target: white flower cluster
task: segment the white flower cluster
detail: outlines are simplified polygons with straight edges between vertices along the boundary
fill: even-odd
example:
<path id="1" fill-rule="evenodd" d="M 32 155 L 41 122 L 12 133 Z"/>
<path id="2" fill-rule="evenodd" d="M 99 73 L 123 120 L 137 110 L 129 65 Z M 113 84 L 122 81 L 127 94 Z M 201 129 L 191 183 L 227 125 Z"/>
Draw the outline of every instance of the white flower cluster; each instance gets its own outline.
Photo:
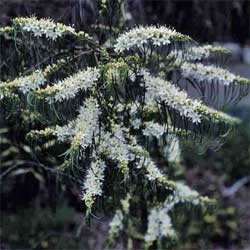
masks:
<path id="1" fill-rule="evenodd" d="M 147 91 L 146 90 L 145 100 L 147 104 L 151 104 L 154 100 L 163 101 L 169 106 L 179 112 L 181 116 L 184 116 L 190 119 L 194 123 L 196 124 L 201 122 L 201 115 L 197 112 L 197 108 L 201 105 L 200 101 L 190 99 L 185 91 L 181 90 L 172 84 L 158 77 L 152 77 L 148 72 L 144 71 L 143 74 L 146 87 Z"/>
<path id="2" fill-rule="evenodd" d="M 83 199 L 84 200 L 86 205 L 89 210 L 91 209 L 94 202 L 96 196 L 101 196 L 102 194 L 102 187 L 104 179 L 104 172 L 106 167 L 105 162 L 104 162 L 100 160 L 96 160 L 96 161 L 92 163 L 90 167 L 87 171 L 86 179 L 85 180 L 83 189 L 84 191 L 82 200 Z"/>
<path id="3" fill-rule="evenodd" d="M 58 126 L 57 124 L 55 131 L 54 130 L 54 135 L 56 135 L 58 140 L 62 142 L 69 141 L 71 141 L 75 133 L 74 126 L 74 122 L 70 122 L 69 124 L 62 126 Z"/>
<path id="4" fill-rule="evenodd" d="M 137 118 L 132 119 L 134 118 L 131 119 L 131 124 L 134 129 L 139 129 L 142 124 L 142 123 L 141 119 Z"/>
<path id="5" fill-rule="evenodd" d="M 156 123 L 151 121 L 149 122 L 145 122 L 144 125 L 145 123 L 145 128 L 143 130 L 143 135 L 148 136 L 153 136 L 157 138 L 163 137 L 161 136 L 164 134 L 165 130 L 164 126 L 158 123 Z"/>
<path id="6" fill-rule="evenodd" d="M 167 178 L 162 171 L 158 168 L 154 162 L 150 157 L 149 153 L 140 146 L 137 142 L 136 138 L 134 137 L 130 139 L 132 139 L 132 145 L 129 145 L 129 149 L 131 153 L 131 157 L 130 158 L 131 160 L 135 160 L 136 164 L 136 167 L 139 169 L 144 168 L 145 170 L 147 179 L 150 181 L 156 182 L 158 184 L 163 186 L 168 189 L 173 189 L 175 188 L 175 184 L 171 181 L 167 179 Z"/>
<path id="7" fill-rule="evenodd" d="M 124 230 L 123 229 L 123 219 L 124 217 L 122 212 L 119 208 L 119 210 L 117 210 L 112 220 L 109 225 L 110 227 L 109 234 L 111 239 L 112 239 L 118 236 L 120 231 Z"/>
<path id="8" fill-rule="evenodd" d="M 164 207 L 168 210 L 171 210 L 174 206 L 175 205 L 181 202 L 183 203 L 188 202 L 193 204 L 194 205 L 199 205 L 200 203 L 200 199 L 201 197 L 197 191 L 191 189 L 191 188 L 184 184 L 180 182 L 176 182 L 176 184 L 175 193 L 169 197 L 168 198 L 164 203 Z"/>
<path id="9" fill-rule="evenodd" d="M 228 54 L 229 52 L 228 50 L 222 47 L 209 45 L 202 45 L 204 46 L 192 47 L 187 50 L 184 59 L 190 61 L 196 61 L 196 60 L 200 61 L 203 59 L 207 59 L 213 55 L 213 54 L 220 53 Z"/>
<path id="10" fill-rule="evenodd" d="M 199 111 L 203 116 L 214 120 L 213 122 L 223 122 L 232 125 L 240 124 L 240 119 L 233 117 L 225 113 L 221 112 L 209 107 L 204 105 L 200 105 L 198 108 Z"/>
<path id="11" fill-rule="evenodd" d="M 154 26 L 150 26 L 148 27 L 138 27 L 131 30 L 119 36 L 115 45 L 115 51 L 118 52 L 123 52 L 127 50 L 129 50 L 133 48 L 137 48 L 142 49 L 146 44 L 151 43 L 155 46 L 157 47 L 169 44 L 173 41 L 176 40 L 180 40 L 189 41 L 190 39 L 189 37 L 181 34 L 177 32 L 173 29 L 168 28 L 163 26 L 159 27 Z"/>
<path id="12" fill-rule="evenodd" d="M 29 92 L 37 89 L 41 86 L 46 82 L 46 79 L 42 71 L 40 70 L 38 70 L 29 76 L 24 77 L 22 78 L 18 78 L 16 81 L 17 86 L 19 86 L 19 88 L 21 91 L 21 92 L 25 94 Z"/>
<path id="13" fill-rule="evenodd" d="M 167 209 L 163 207 L 164 208 L 152 208 L 148 216 L 148 226 L 147 231 L 144 237 L 145 242 L 146 242 L 148 247 L 156 240 L 159 238 L 163 237 L 167 237 L 171 238 L 175 235 L 175 231 L 174 231 L 170 216 L 168 215 L 168 211 Z"/>
<path id="14" fill-rule="evenodd" d="M 186 202 L 188 201 L 194 204 L 194 205 L 198 205 L 199 203 L 199 199 L 200 195 L 199 194 L 196 190 L 192 190 L 191 188 L 184 184 L 180 182 L 177 182 L 176 185 L 176 196 L 179 202 Z"/>
<path id="15" fill-rule="evenodd" d="M 38 69 L 29 75 L 25 76 L 22 76 L 13 80 L 14 81 L 9 81 L 1 83 L 0 88 L 0 100 L 4 97 L 10 97 L 16 95 L 16 91 L 20 90 L 19 91 L 23 94 L 26 94 L 32 91 L 37 91 L 41 90 L 40 87 L 44 85 L 46 82 L 47 77 L 55 72 L 60 67 L 65 63 L 65 61 L 61 59 L 62 60 L 57 60 L 56 63 L 47 66 L 42 70 Z"/>
<path id="16" fill-rule="evenodd" d="M 185 78 L 191 79 L 195 80 L 199 82 L 204 82 L 212 83 L 215 81 L 219 83 L 220 84 L 227 86 L 233 83 L 237 83 L 237 76 L 221 68 L 213 66 L 206 66 L 200 63 L 195 64 L 193 63 L 189 63 L 185 62 L 180 66 L 182 76 Z"/>
<path id="17" fill-rule="evenodd" d="M 158 184 L 166 186 L 166 188 L 174 187 L 173 183 L 167 179 L 167 177 L 160 171 L 152 160 L 149 156 L 142 156 L 133 151 L 134 146 L 129 144 L 124 137 L 122 129 L 119 125 L 116 125 L 114 129 L 113 133 L 103 131 L 101 134 L 101 142 L 99 147 L 100 153 L 104 154 L 114 161 L 118 161 L 118 166 L 125 175 L 127 175 L 129 170 L 128 167 L 128 163 L 136 160 L 136 166 L 138 169 L 145 168 L 146 172 L 146 176 L 149 181 L 156 181 Z M 140 152 L 144 152 L 141 146 L 137 145 L 136 147 Z M 135 143 L 136 141 L 135 137 L 134 139 Z"/>
<path id="18" fill-rule="evenodd" d="M 121 205 L 122 209 L 120 209 L 116 210 L 115 214 L 112 220 L 109 225 L 110 226 L 109 233 L 109 238 L 112 240 L 117 237 L 124 227 L 123 222 L 125 216 L 128 215 L 130 203 L 129 202 L 131 198 L 130 194 L 129 193 L 126 197 L 126 198 L 121 200 Z"/>
<path id="19" fill-rule="evenodd" d="M 141 168 L 144 167 L 146 171 L 146 176 L 149 181 L 154 181 L 161 185 L 165 186 L 167 189 L 169 188 L 173 189 L 175 185 L 174 186 L 173 182 L 169 181 L 165 175 L 162 172 L 156 165 L 153 160 L 149 157 L 139 157 L 139 161 L 137 164 L 137 168 Z"/>
<path id="20" fill-rule="evenodd" d="M 174 58 L 176 63 L 179 64 L 180 64 L 184 61 L 191 61 L 189 62 L 196 61 L 201 61 L 205 59 L 208 59 L 212 57 L 217 54 L 228 54 L 231 52 L 230 51 L 222 47 L 218 46 L 207 45 L 203 45 L 201 46 L 191 47 L 186 50 L 175 50 L 170 52 L 167 58 L 172 59 Z"/>
<path id="21" fill-rule="evenodd" d="M 47 89 L 47 93 L 54 93 L 54 95 L 47 97 L 47 101 L 51 102 L 56 101 L 60 102 L 74 98 L 79 91 L 82 90 L 87 91 L 85 90 L 89 89 L 95 85 L 99 78 L 100 74 L 98 69 L 96 68 L 90 68 L 90 67 L 85 70 L 77 73 L 63 80 L 52 86 L 48 86 Z M 44 89 L 43 92 L 46 93 L 46 89 Z"/>
<path id="22" fill-rule="evenodd" d="M 170 238 L 175 236 L 175 232 L 172 225 L 171 220 L 168 213 L 177 203 L 184 202 L 190 202 L 194 205 L 199 205 L 201 197 L 197 191 L 191 189 L 184 184 L 180 182 L 176 182 L 176 189 L 173 194 L 168 197 L 162 206 L 158 207 L 154 207 L 150 212 L 148 216 L 148 228 L 144 238 L 144 239 L 149 247 L 153 242 L 159 238 L 163 237 L 170 237 Z M 203 197 L 205 201 L 209 201 L 209 199 Z"/>
<path id="23" fill-rule="evenodd" d="M 40 37 L 44 35 L 45 35 L 46 38 L 53 40 L 55 40 L 65 34 L 70 34 L 75 33 L 75 29 L 69 26 L 60 23 L 56 23 L 49 19 L 42 19 L 38 20 L 35 16 L 31 18 L 18 18 L 14 19 L 13 23 L 19 25 L 22 30 L 33 33 L 35 37 Z"/>
<path id="24" fill-rule="evenodd" d="M 151 243 L 153 242 L 158 238 L 160 234 L 159 219 L 158 213 L 158 209 L 154 208 L 152 208 L 148 216 L 148 226 L 147 231 L 144 237 L 145 241 Z"/>
<path id="25" fill-rule="evenodd" d="M 160 228 L 161 236 L 170 237 L 170 238 L 174 236 L 175 236 L 175 231 L 174 231 L 171 219 L 166 208 L 164 208 L 159 210 L 160 226 Z"/>
<path id="26" fill-rule="evenodd" d="M 105 65 L 106 70 L 105 74 L 106 80 L 110 83 L 113 81 L 119 82 L 123 82 L 124 78 L 126 78 L 127 75 L 129 70 L 127 63 L 121 58 L 120 58 L 116 60 L 113 60 Z"/>
<path id="27" fill-rule="evenodd" d="M 137 101 L 136 101 L 132 103 L 130 108 L 129 113 L 131 118 L 130 120 L 131 124 L 134 129 L 139 129 L 142 124 L 142 123 L 141 119 L 137 117 L 138 109 L 139 111 L 140 103 Z"/>
<path id="28" fill-rule="evenodd" d="M 4 98 L 6 97 L 10 97 L 11 95 L 12 94 L 8 91 L 6 91 L 6 89 L 1 86 L 2 85 L 4 85 L 0 83 L 0 101 Z"/>
<path id="29" fill-rule="evenodd" d="M 76 120 L 75 131 L 74 137 L 72 141 L 72 144 L 73 148 L 76 147 L 81 146 L 82 149 L 84 149 L 91 144 L 93 136 L 98 128 L 100 111 L 98 106 L 96 100 L 89 98 L 84 103 L 79 112 L 79 114 Z"/>
<path id="30" fill-rule="evenodd" d="M 144 162 L 144 167 L 146 168 L 147 172 L 148 172 L 146 176 L 147 176 L 149 180 L 153 181 L 157 180 L 158 182 L 158 179 L 161 183 L 161 179 L 162 180 L 166 178 L 160 170 L 156 165 L 150 158 L 146 158 Z"/>
<path id="31" fill-rule="evenodd" d="M 92 139 L 95 133 L 98 128 L 98 121 L 100 113 L 99 107 L 98 106 L 96 102 L 93 98 L 90 98 L 85 101 L 83 106 L 80 109 L 78 117 L 67 125 L 61 127 L 57 126 L 56 129 L 55 134 L 60 141 L 70 141 L 72 149 L 78 150 L 79 146 L 84 150 L 87 147 L 92 143 Z"/>
<path id="32" fill-rule="evenodd" d="M 206 59 L 210 56 L 210 50 L 212 46 L 210 45 L 205 45 L 207 46 L 194 47 L 190 48 L 187 50 L 187 54 L 185 55 L 185 59 L 189 61 L 192 61 Z"/>
<path id="33" fill-rule="evenodd" d="M 36 70 L 35 72 L 30 75 L 22 77 L 20 77 L 10 82 L 7 82 L 1 83 L 0 88 L 0 100 L 9 94 L 12 89 L 18 89 L 24 94 L 30 93 L 29 92 L 37 89 L 41 86 L 45 84 L 46 80 L 45 74 L 40 70 Z"/>
<path id="34" fill-rule="evenodd" d="M 6 27 L 0 27 L 0 35 L 10 35 L 14 30 L 14 28 L 9 26 L 4 26 Z"/>
<path id="35" fill-rule="evenodd" d="M 128 175 L 128 162 L 134 159 L 134 155 L 130 153 L 129 148 L 130 147 L 125 138 L 122 129 L 123 128 L 118 125 L 116 125 L 113 130 L 113 133 L 103 131 L 101 134 L 101 143 L 99 148 L 101 152 L 108 156 L 111 159 L 117 162 L 118 160 L 118 166 L 124 174 Z"/>

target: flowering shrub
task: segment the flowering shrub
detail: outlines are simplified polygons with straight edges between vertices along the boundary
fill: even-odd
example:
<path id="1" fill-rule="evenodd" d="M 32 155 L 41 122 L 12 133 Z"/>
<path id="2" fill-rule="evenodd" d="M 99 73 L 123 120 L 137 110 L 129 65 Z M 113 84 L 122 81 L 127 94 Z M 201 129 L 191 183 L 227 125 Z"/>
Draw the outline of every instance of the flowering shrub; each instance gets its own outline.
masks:
<path id="1" fill-rule="evenodd" d="M 13 20 L 12 26 L 0 28 L 2 47 L 1 54 L 4 59 L 8 50 L 15 54 L 15 60 L 11 62 L 14 70 L 5 68 L 0 85 L 0 100 L 6 119 L 11 127 L 15 118 L 25 120 L 26 126 L 21 129 L 28 142 L 35 145 L 41 141 L 55 140 L 55 144 L 47 148 L 47 154 L 51 153 L 55 159 L 52 168 L 75 178 L 80 185 L 81 193 L 79 197 L 85 205 L 85 213 L 88 217 L 107 210 L 114 215 L 110 225 L 109 240 L 114 243 L 120 236 L 144 243 L 145 248 L 173 243 L 178 237 L 175 227 L 174 211 L 178 206 L 178 213 L 184 213 L 185 209 L 192 209 L 192 207 L 205 208 L 215 202 L 207 197 L 203 197 L 176 178 L 175 173 L 169 169 L 173 166 L 181 165 L 179 140 L 191 140 L 199 146 L 204 138 L 210 141 L 223 139 L 225 134 L 238 124 L 240 120 L 215 109 L 214 98 L 223 88 L 225 100 L 237 101 L 249 92 L 250 80 L 242 78 L 216 66 L 209 65 L 208 61 L 214 59 L 218 53 L 227 55 L 228 51 L 220 47 L 200 46 L 188 36 L 162 26 L 137 27 L 119 35 L 113 44 L 102 43 L 98 38 L 98 32 L 91 35 L 81 31 L 77 32 L 71 27 L 48 20 L 33 18 L 17 18 Z M 36 155 L 33 160 L 38 164 L 47 165 L 45 158 L 34 151 Z M 187 90 L 197 90 L 198 96 L 195 100 Z M 24 118 L 24 110 L 34 115 L 29 119 Z M 214 104 L 214 107 L 208 107 L 207 104 Z M 58 154 L 54 154 L 56 147 Z"/>

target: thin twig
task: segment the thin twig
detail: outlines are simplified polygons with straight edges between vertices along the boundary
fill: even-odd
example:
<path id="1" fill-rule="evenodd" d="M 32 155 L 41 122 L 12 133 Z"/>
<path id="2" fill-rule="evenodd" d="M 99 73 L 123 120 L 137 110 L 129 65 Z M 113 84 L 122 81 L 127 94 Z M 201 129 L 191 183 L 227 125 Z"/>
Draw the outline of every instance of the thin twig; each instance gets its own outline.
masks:
<path id="1" fill-rule="evenodd" d="M 10 167 L 0 175 L 0 180 L 2 179 L 16 169 L 24 165 L 40 167 L 47 171 L 57 174 L 62 175 L 75 181 L 79 184 L 82 185 L 82 182 L 78 179 L 68 174 L 63 173 L 57 170 L 44 165 L 44 164 L 37 162 L 29 161 L 27 161 L 25 162 L 13 165 L 14 166 Z"/>

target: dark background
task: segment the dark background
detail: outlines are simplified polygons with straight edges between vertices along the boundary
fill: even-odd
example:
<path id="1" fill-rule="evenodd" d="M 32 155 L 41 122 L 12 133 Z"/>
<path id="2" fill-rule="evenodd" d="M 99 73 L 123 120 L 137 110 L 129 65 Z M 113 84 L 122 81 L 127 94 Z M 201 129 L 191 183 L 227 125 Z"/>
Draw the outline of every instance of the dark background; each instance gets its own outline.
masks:
<path id="1" fill-rule="evenodd" d="M 134 18 L 133 22 L 137 24 L 162 24 L 176 28 L 179 31 L 189 35 L 201 42 L 211 42 L 215 41 L 228 42 L 236 42 L 242 44 L 250 44 L 250 1 L 246 0 L 127 0 L 127 8 L 132 14 Z M 96 11 L 94 8 L 93 0 L 15 0 L 0 0 L 0 25 L 6 25 L 10 23 L 11 18 L 18 16 L 27 16 L 35 14 L 38 17 L 50 17 L 58 21 L 68 24 L 74 24 L 77 28 L 88 29 L 89 25 L 94 22 Z"/>

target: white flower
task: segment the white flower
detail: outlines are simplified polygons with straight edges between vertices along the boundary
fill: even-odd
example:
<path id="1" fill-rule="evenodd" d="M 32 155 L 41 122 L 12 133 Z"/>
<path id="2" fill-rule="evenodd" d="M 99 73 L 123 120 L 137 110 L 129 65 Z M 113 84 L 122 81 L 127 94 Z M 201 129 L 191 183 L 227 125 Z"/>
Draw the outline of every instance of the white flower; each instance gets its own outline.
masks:
<path id="1" fill-rule="evenodd" d="M 146 122 L 145 125 L 145 129 L 143 129 L 143 135 L 148 136 L 153 136 L 157 138 L 159 138 L 163 135 L 165 131 L 164 126 L 158 123 L 152 122 Z"/>
<path id="2" fill-rule="evenodd" d="M 48 87 L 48 90 L 52 90 L 56 93 L 54 94 L 56 95 L 47 97 L 47 100 L 50 102 L 56 101 L 60 102 L 74 98 L 80 90 L 82 90 L 86 91 L 86 90 L 91 88 L 95 85 L 99 78 L 100 74 L 98 69 L 94 68 L 87 68 L 86 70 L 82 71 L 79 72 L 63 80 L 58 82 L 58 83 Z"/>
<path id="3" fill-rule="evenodd" d="M 45 83 L 46 81 L 45 77 L 42 71 L 38 70 L 34 72 L 34 73 L 27 77 L 24 77 L 20 83 L 19 87 L 21 91 L 25 94 L 36 89 L 37 89 Z"/>
<path id="4" fill-rule="evenodd" d="M 169 59 L 175 59 L 175 62 L 178 64 L 182 63 L 183 60 L 192 62 L 193 61 L 202 61 L 202 60 L 210 58 L 216 55 L 217 54 L 228 54 L 231 52 L 230 51 L 222 47 L 218 46 L 206 45 L 201 45 L 203 46 L 191 47 L 186 50 L 175 50 L 170 52 L 168 56 Z"/>
<path id="5" fill-rule="evenodd" d="M 191 61 L 195 60 L 199 60 L 208 58 L 210 55 L 210 50 L 212 46 L 211 45 L 207 45 L 207 46 L 194 47 L 190 48 L 187 50 L 187 54 L 185 55 L 185 59 L 187 60 L 191 60 Z"/>
<path id="6" fill-rule="evenodd" d="M 180 89 L 169 82 L 162 79 L 158 77 L 153 77 L 146 71 L 142 71 L 141 73 L 144 77 L 146 88 L 145 101 L 147 105 L 152 106 L 152 104 L 156 104 L 155 100 L 165 102 L 170 108 L 174 109 L 180 113 L 180 115 L 189 118 L 194 124 L 201 123 L 202 118 L 211 119 L 215 122 L 224 122 L 232 125 L 239 124 L 240 120 L 224 113 L 215 110 L 201 103 L 201 101 L 190 99 L 185 91 L 180 90 Z M 241 84 L 248 84 L 246 79 L 237 76 L 237 82 Z"/>
<path id="7" fill-rule="evenodd" d="M 233 83 L 237 83 L 238 77 L 224 69 L 218 67 L 212 66 L 206 66 L 200 63 L 194 64 L 195 63 L 190 63 L 184 62 L 186 63 L 183 63 L 180 69 L 181 69 L 181 73 L 184 78 L 192 79 L 195 80 L 199 82 L 205 82 L 203 81 L 210 83 L 217 82 L 220 84 L 227 86 Z"/>
<path id="8" fill-rule="evenodd" d="M 26 76 L 22 76 L 13 80 L 14 81 L 5 82 L 1 83 L 0 88 L 0 100 L 6 96 L 11 96 L 13 90 L 19 90 L 21 93 L 26 94 L 32 91 L 39 89 L 39 87 L 45 84 L 46 82 L 46 78 L 48 74 L 48 72 L 40 70 L 37 70 L 31 74 Z"/>
<path id="9" fill-rule="evenodd" d="M 140 104 L 138 101 L 136 101 L 132 103 L 130 108 L 129 113 L 131 117 L 131 124 L 134 129 L 139 129 L 142 123 L 141 119 L 137 117 L 137 114 L 139 110 Z"/>
<path id="10" fill-rule="evenodd" d="M 145 242 L 152 243 L 160 236 L 160 229 L 159 222 L 160 224 L 158 210 L 159 209 L 153 208 L 150 212 L 148 216 L 148 226 L 147 231 L 144 237 Z"/>
<path id="11" fill-rule="evenodd" d="M 102 188 L 104 177 L 104 171 L 106 167 L 105 163 L 104 162 L 100 160 L 96 160 L 96 161 L 92 163 L 90 167 L 87 171 L 87 173 L 84 184 L 83 191 L 84 189 L 83 198 L 82 198 L 85 202 L 86 205 L 90 210 L 94 202 L 96 196 L 101 196 L 102 194 Z"/>
<path id="12" fill-rule="evenodd" d="M 175 231 L 174 231 L 171 219 L 168 213 L 168 210 L 164 208 L 160 208 L 158 213 L 159 217 L 160 225 L 160 233 L 161 237 L 166 237 L 170 238 L 174 236 L 175 235 Z"/>
<path id="13" fill-rule="evenodd" d="M 194 123 L 201 123 L 201 116 L 198 112 L 196 108 L 200 106 L 200 102 L 196 100 L 192 100 L 188 98 L 187 92 L 181 90 L 169 82 L 165 81 L 158 77 L 152 77 L 148 72 L 144 71 L 141 73 L 143 74 L 146 87 L 146 93 L 145 100 L 148 105 L 152 104 L 152 102 L 156 100 L 160 101 L 164 101 L 167 105 L 179 112 L 181 116 L 184 116 L 190 119 Z"/>
<path id="14" fill-rule="evenodd" d="M 64 126 L 57 126 L 54 133 L 59 141 L 67 142 L 71 142 L 72 149 L 79 149 L 79 146 L 83 151 L 87 147 L 92 143 L 92 139 L 98 128 L 100 111 L 98 106 L 95 100 L 90 98 L 85 101 L 83 106 L 80 108 L 79 113 L 76 119 L 70 122 Z"/>
<path id="15" fill-rule="evenodd" d="M 146 169 L 148 173 L 147 174 L 148 179 L 151 180 L 155 181 L 156 180 L 160 180 L 165 178 L 165 177 L 162 173 L 157 167 L 153 161 L 149 158 L 146 158 L 144 162 L 144 166 Z"/>
<path id="16" fill-rule="evenodd" d="M 140 168 L 143 166 L 146 170 L 147 173 L 146 176 L 147 177 L 149 181 L 154 181 L 161 185 L 163 185 L 167 188 L 171 187 L 171 190 L 173 186 L 171 181 L 168 181 L 167 177 L 162 173 L 162 172 L 150 158 L 144 158 L 146 159 L 141 158 L 139 164 L 138 163 L 138 168 Z"/>
<path id="17" fill-rule="evenodd" d="M 71 148 L 77 150 L 80 146 L 82 151 L 91 144 L 93 136 L 97 133 L 98 128 L 100 111 L 96 101 L 92 98 L 90 98 L 85 101 L 83 106 L 80 108 L 79 113 L 76 119 L 70 122 L 66 125 L 61 127 L 57 126 L 54 133 L 60 141 L 71 142 Z"/>
<path id="18" fill-rule="evenodd" d="M 74 136 L 71 142 L 71 146 L 76 149 L 80 146 L 82 150 L 86 149 L 92 142 L 92 139 L 98 128 L 100 111 L 98 106 L 96 100 L 90 98 L 85 101 L 83 106 L 80 109 L 79 114 L 76 120 L 75 121 Z"/>
<path id="19" fill-rule="evenodd" d="M 141 119 L 137 118 L 133 119 L 131 119 L 131 124 L 134 129 L 139 129 L 142 123 Z"/>
<path id="20" fill-rule="evenodd" d="M 71 141 L 73 137 L 75 132 L 74 127 L 74 122 L 70 122 L 70 123 L 64 126 L 56 126 L 55 132 L 54 133 L 57 137 L 58 140 L 62 142 L 67 141 Z"/>
<path id="21" fill-rule="evenodd" d="M 118 52 L 123 52 L 127 50 L 138 48 L 143 50 L 145 45 L 151 43 L 152 45 L 156 47 L 163 46 L 169 44 L 175 40 L 175 39 L 180 40 L 186 41 L 190 41 L 190 38 L 177 32 L 173 29 L 168 28 L 163 26 L 159 27 L 154 26 L 150 26 L 148 27 L 138 27 L 131 30 L 125 33 L 118 37 L 117 42 L 115 45 L 115 51 Z"/>
<path id="22" fill-rule="evenodd" d="M 181 202 L 181 203 L 185 203 L 188 202 L 194 204 L 192 205 L 197 205 L 201 204 L 200 200 L 202 197 L 197 191 L 193 190 L 189 187 L 181 182 L 177 181 L 179 182 L 176 182 L 176 187 L 173 195 L 171 195 L 166 199 L 164 203 L 164 207 L 168 210 L 170 210 L 177 204 Z"/>
<path id="23" fill-rule="evenodd" d="M 18 18 L 14 19 L 14 23 L 20 26 L 20 28 L 24 31 L 31 32 L 33 33 L 35 37 L 40 37 L 43 35 L 47 38 L 53 40 L 53 41 L 60 37 L 64 34 L 74 34 L 75 32 L 74 28 L 58 23 L 56 23 L 49 19 L 42 19 L 38 20 L 35 16 L 31 18 Z"/>
<path id="24" fill-rule="evenodd" d="M 0 86 L 0 100 L 4 97 L 8 97 L 13 96 L 16 91 L 19 90 L 22 94 L 26 94 L 34 91 L 38 92 L 44 89 L 39 88 L 45 84 L 48 76 L 56 71 L 65 61 L 63 60 L 58 60 L 57 62 L 47 66 L 42 70 L 38 69 L 29 75 L 25 76 L 22 76 L 17 78 L 12 81 L 2 82 Z"/>
<path id="25" fill-rule="evenodd" d="M 30 75 L 22 77 L 20 77 L 11 82 L 7 83 L 9 82 L 6 83 L 6 87 L 11 86 L 18 88 L 23 94 L 27 94 L 29 92 L 37 89 L 41 86 L 45 84 L 46 80 L 45 75 L 42 70 L 36 70 L 35 72 Z"/>
<path id="26" fill-rule="evenodd" d="M 119 233 L 119 232 L 123 230 L 123 219 L 124 217 L 122 211 L 119 209 L 118 209 L 115 214 L 112 220 L 109 225 L 110 227 L 109 234 L 111 238 L 117 237 Z"/>
<path id="27" fill-rule="evenodd" d="M 136 160 L 136 167 L 139 169 L 144 168 L 146 173 L 146 176 L 149 181 L 155 182 L 163 186 L 168 189 L 174 189 L 175 186 L 173 182 L 168 180 L 167 178 L 162 172 L 156 165 L 152 159 L 150 158 L 149 153 L 145 150 L 136 142 L 136 138 L 133 138 L 133 145 L 129 145 L 129 149 L 131 152 L 131 156 L 132 154 L 131 160 Z"/>
<path id="28" fill-rule="evenodd" d="M 181 203 L 190 203 L 195 206 L 202 205 L 203 205 L 208 202 L 210 203 L 212 201 L 207 197 L 202 196 L 195 190 L 193 190 L 189 187 L 181 182 L 178 181 L 174 184 L 176 184 L 176 187 L 174 191 L 165 201 L 163 207 L 168 211 L 170 211 L 176 204 Z"/>
<path id="29" fill-rule="evenodd" d="M 123 229 L 124 228 L 123 221 L 126 214 L 127 216 L 129 212 L 129 208 L 130 204 L 129 202 L 131 198 L 130 194 L 127 194 L 127 196 L 119 202 L 121 202 L 122 211 L 121 209 L 117 209 L 113 218 L 109 225 L 110 227 L 109 232 L 109 236 L 112 240 L 119 235 L 119 234 Z"/>
<path id="30" fill-rule="evenodd" d="M 176 185 L 176 195 L 178 196 L 178 200 L 181 202 L 185 202 L 188 201 L 193 203 L 194 205 L 198 205 L 199 203 L 199 198 L 200 196 L 198 192 L 192 189 L 186 185 L 180 182 L 177 182 Z"/>
<path id="31" fill-rule="evenodd" d="M 117 126 L 114 130 L 114 132 L 113 133 L 107 132 L 103 132 L 102 135 L 102 142 L 100 146 L 101 151 L 107 153 L 111 159 L 115 160 L 119 159 L 120 160 L 128 160 L 129 158 L 130 152 L 129 154 L 128 146 L 125 139 L 123 135 L 122 128 L 119 126 Z"/>
<path id="32" fill-rule="evenodd" d="M 204 46 L 193 47 L 189 48 L 184 55 L 184 59 L 190 61 L 200 61 L 204 59 L 207 59 L 213 55 L 217 54 L 215 53 L 225 54 L 229 54 L 229 50 L 226 49 L 222 47 L 218 46 L 206 45 L 202 45 Z"/>
<path id="33" fill-rule="evenodd" d="M 128 173 L 128 162 L 134 159 L 133 153 L 132 155 L 129 150 L 130 145 L 129 145 L 124 137 L 123 130 L 118 124 L 114 128 L 112 133 L 103 131 L 101 133 L 101 143 L 99 147 L 100 152 L 104 153 L 106 155 L 111 159 L 118 163 L 118 167 L 121 168 L 122 172 L 127 175 Z"/>
<path id="34" fill-rule="evenodd" d="M 159 238 L 164 237 L 172 237 L 176 234 L 173 228 L 170 216 L 168 215 L 168 211 L 165 207 L 161 207 L 159 208 L 152 208 L 148 216 L 148 226 L 147 231 L 144 237 L 145 242 L 150 246 L 153 242 Z"/>

